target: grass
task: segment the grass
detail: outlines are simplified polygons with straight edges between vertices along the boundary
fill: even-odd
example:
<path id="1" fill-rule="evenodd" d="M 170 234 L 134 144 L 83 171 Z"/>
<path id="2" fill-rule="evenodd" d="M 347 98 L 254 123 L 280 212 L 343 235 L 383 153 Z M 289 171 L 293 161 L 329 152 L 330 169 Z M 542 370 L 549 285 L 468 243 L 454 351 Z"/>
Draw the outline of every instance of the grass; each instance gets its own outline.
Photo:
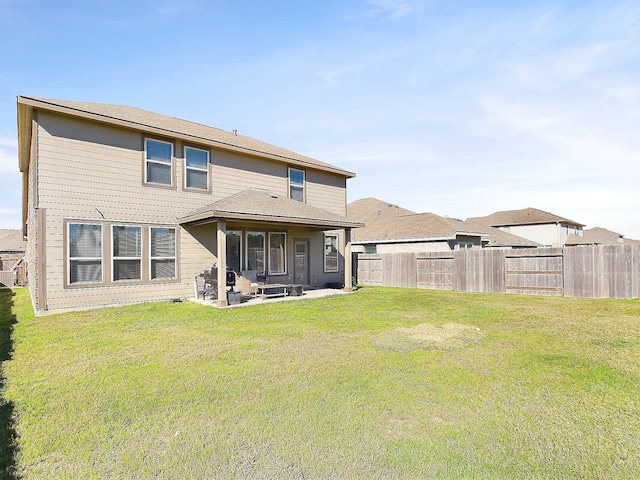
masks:
<path id="1" fill-rule="evenodd" d="M 0 298 L 1 325 L 12 339 L 5 348 L 3 403 L 12 416 L 4 418 L 5 478 L 252 478 L 393 479 L 458 478 L 633 478 L 640 470 L 640 304 L 638 300 L 582 299 L 473 294 L 366 287 L 351 295 L 234 309 L 218 310 L 191 303 L 159 303 L 34 318 L 27 292 L 20 289 Z M 431 337 L 449 323 L 457 329 L 459 342 L 438 349 Z M 426 335 L 409 348 L 398 332 Z"/>

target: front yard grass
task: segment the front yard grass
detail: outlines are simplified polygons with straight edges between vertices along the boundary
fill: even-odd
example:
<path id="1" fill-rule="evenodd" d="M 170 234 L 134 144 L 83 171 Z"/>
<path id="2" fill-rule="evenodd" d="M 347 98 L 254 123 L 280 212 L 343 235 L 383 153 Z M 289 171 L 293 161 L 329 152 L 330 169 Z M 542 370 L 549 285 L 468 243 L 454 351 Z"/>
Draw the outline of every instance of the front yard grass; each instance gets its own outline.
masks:
<path id="1" fill-rule="evenodd" d="M 0 442 L 9 458 L 3 465 L 8 476 L 36 479 L 58 478 L 253 479 L 594 478 L 635 478 L 640 469 L 640 301 L 474 294 L 366 287 L 350 295 L 222 310 L 191 303 L 155 303 L 34 318 L 26 290 L 0 291 L 0 303 L 13 305 L 0 309 L 4 329 L 14 350 L 3 358 L 3 406 L 13 415 L 3 426 L 0 439 L 17 434 L 17 443 Z M 398 342 L 397 333 L 432 332 L 447 324 L 469 327 L 467 340 L 439 350 L 432 341 Z"/>

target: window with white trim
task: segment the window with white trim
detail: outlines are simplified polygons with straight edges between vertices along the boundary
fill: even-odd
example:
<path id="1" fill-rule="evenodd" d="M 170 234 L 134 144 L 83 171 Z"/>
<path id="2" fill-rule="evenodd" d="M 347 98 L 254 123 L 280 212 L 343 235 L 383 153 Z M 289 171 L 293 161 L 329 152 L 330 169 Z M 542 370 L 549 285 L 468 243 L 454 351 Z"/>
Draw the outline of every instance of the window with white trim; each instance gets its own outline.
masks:
<path id="1" fill-rule="evenodd" d="M 208 190 L 209 183 L 208 179 L 209 167 L 209 153 L 208 151 L 191 147 L 185 147 L 185 188 L 191 188 L 195 189 Z"/>
<path id="2" fill-rule="evenodd" d="M 113 248 L 112 252 L 113 260 L 113 281 L 134 280 L 141 280 L 141 268 L 142 254 L 141 250 L 142 238 L 142 229 L 138 226 L 122 226 L 114 225 L 112 228 L 112 240 Z"/>
<path id="3" fill-rule="evenodd" d="M 152 280 L 161 279 L 172 279 L 176 278 L 176 232 L 175 228 L 163 227 L 150 227 L 150 277 Z"/>
<path id="4" fill-rule="evenodd" d="M 103 283 L 103 260 L 102 237 L 102 225 L 96 224 L 70 223 L 68 226 L 68 256 L 69 260 L 68 269 L 68 277 L 67 279 L 69 284 L 87 283 Z"/>
<path id="5" fill-rule="evenodd" d="M 269 233 L 269 274 L 282 274 L 286 273 L 286 233 Z"/>
<path id="6" fill-rule="evenodd" d="M 145 183 L 150 183 L 171 186 L 173 177 L 173 144 L 166 142 L 147 138 L 145 141 Z"/>
<path id="7" fill-rule="evenodd" d="M 338 264 L 338 235 L 326 234 L 325 235 L 324 262 L 324 272 L 335 272 L 339 271 Z"/>
<path id="8" fill-rule="evenodd" d="M 297 201 L 304 202 L 305 200 L 304 190 L 305 184 L 305 171 L 292 168 L 289 168 L 289 198 Z"/>

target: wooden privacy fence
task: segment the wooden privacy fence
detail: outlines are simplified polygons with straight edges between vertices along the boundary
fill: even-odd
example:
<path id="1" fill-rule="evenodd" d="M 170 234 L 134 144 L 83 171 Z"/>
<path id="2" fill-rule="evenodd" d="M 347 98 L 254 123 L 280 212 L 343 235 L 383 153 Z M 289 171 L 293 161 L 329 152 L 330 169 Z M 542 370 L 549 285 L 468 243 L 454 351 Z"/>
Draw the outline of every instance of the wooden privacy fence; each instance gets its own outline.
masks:
<path id="1" fill-rule="evenodd" d="M 540 295 L 560 295 L 590 298 L 640 298 L 640 245 L 609 245 L 556 248 L 460 251 L 416 253 L 357 254 L 357 281 L 361 284 L 400 287 L 492 293 L 514 293 Z"/>

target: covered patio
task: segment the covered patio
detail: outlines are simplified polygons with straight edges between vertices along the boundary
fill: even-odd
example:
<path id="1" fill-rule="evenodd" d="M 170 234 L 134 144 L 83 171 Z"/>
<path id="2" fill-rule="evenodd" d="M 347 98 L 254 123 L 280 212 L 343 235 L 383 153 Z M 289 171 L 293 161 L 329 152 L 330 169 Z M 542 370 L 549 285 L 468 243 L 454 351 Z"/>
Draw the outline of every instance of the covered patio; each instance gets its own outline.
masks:
<path id="1" fill-rule="evenodd" d="M 183 228 L 210 226 L 215 233 L 215 248 L 217 284 L 217 307 L 228 306 L 226 274 L 228 268 L 239 274 L 244 270 L 254 271 L 263 274 L 267 283 L 288 284 L 299 284 L 315 290 L 329 283 L 341 283 L 346 293 L 352 291 L 351 229 L 363 226 L 360 222 L 349 221 L 344 217 L 264 190 L 248 189 L 196 210 L 178 219 Z"/>

